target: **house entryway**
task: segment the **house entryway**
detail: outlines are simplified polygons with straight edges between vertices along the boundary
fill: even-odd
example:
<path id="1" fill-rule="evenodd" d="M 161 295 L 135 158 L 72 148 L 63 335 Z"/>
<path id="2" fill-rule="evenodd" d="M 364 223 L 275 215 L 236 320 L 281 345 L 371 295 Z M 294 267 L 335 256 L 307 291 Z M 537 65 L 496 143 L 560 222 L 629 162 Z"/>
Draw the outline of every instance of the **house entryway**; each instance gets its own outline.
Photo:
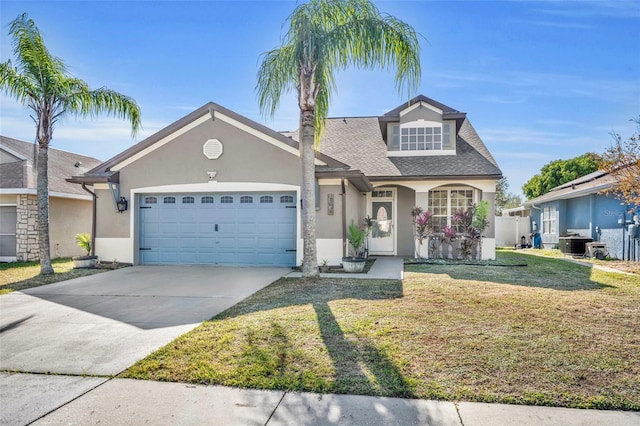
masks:
<path id="1" fill-rule="evenodd" d="M 144 194 L 140 196 L 139 209 L 139 264 L 204 264 L 238 266 L 293 266 L 296 262 L 296 227 L 297 221 L 295 193 L 283 192 L 236 193 L 186 194 Z"/>
<path id="2" fill-rule="evenodd" d="M 396 214 L 395 203 L 395 198 L 396 192 L 395 188 L 377 188 L 371 192 L 371 215 L 372 222 L 369 246 L 369 253 L 376 255 L 394 255 L 396 250 L 395 221 Z"/>

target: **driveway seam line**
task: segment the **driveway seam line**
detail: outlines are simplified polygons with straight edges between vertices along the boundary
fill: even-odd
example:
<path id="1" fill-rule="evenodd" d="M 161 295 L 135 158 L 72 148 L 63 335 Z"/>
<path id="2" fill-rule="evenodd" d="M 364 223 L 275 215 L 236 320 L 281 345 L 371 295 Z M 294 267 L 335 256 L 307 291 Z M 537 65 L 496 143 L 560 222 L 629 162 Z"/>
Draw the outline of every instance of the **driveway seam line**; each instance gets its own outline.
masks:
<path id="1" fill-rule="evenodd" d="M 39 417 L 26 424 L 30 425 L 47 416 L 55 412 L 61 408 L 65 406 L 82 397 L 90 392 L 114 379 L 112 378 L 107 378 L 105 381 L 86 391 L 68 401 L 53 409 Z"/>
<path id="2" fill-rule="evenodd" d="M 455 401 L 453 402 L 456 409 L 456 412 L 458 416 L 460 423 L 461 426 L 464 426 L 464 422 L 463 422 L 459 408 L 459 402 L 457 401 Z"/>
<path id="3" fill-rule="evenodd" d="M 267 426 L 270 421 L 281 404 L 283 400 L 288 392 L 286 391 L 284 391 L 282 396 L 278 403 L 271 413 L 264 426 Z"/>

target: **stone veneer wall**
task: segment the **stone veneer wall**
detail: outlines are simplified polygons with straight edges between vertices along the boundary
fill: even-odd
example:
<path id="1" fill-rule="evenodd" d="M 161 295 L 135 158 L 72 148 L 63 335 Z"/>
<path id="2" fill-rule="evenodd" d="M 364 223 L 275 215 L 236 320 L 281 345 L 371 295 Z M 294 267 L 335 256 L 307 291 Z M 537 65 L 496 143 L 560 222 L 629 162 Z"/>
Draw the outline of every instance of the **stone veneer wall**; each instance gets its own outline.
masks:
<path id="1" fill-rule="evenodd" d="M 17 261 L 34 261 L 39 259 L 39 246 L 37 230 L 37 218 L 38 210 L 36 195 L 18 194 L 17 213 L 16 240 L 17 248 L 16 253 Z"/>

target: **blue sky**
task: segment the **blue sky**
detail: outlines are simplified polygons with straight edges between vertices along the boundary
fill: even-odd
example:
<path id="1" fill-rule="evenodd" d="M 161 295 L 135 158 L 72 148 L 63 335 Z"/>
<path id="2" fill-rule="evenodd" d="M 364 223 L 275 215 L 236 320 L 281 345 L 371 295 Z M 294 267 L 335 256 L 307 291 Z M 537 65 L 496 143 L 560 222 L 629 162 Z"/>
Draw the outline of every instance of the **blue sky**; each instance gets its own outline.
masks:
<path id="1" fill-rule="evenodd" d="M 551 160 L 571 158 L 589 152 L 602 152 L 610 141 L 609 133 L 613 130 L 627 137 L 635 130 L 629 119 L 640 115 L 640 0 L 612 1 L 376 1 L 379 9 L 411 24 L 422 36 L 422 83 L 418 92 L 459 110 L 464 111 L 500 165 L 514 193 L 520 194 L 522 185 Z M 0 4 L 0 61 L 12 58 L 7 24 L 20 13 L 27 12 L 39 27 L 51 52 L 64 60 L 72 73 L 96 88 L 104 86 L 135 98 L 143 112 L 143 132 L 133 141 L 127 123 L 107 117 L 91 120 L 67 119 L 55 129 L 52 146 L 105 160 L 211 100 L 276 130 L 294 130 L 299 120 L 295 96 L 284 97 L 274 118 L 261 116 L 254 91 L 260 54 L 278 46 L 285 30 L 284 23 L 296 4 L 292 1 L 56 1 L 40 2 L 3 0 Z M 353 70 L 341 72 L 337 80 L 338 90 L 330 107 L 330 117 L 383 115 L 408 99 L 396 92 L 392 72 Z M 26 109 L 0 94 L 0 134 L 32 142 L 36 131 Z"/>

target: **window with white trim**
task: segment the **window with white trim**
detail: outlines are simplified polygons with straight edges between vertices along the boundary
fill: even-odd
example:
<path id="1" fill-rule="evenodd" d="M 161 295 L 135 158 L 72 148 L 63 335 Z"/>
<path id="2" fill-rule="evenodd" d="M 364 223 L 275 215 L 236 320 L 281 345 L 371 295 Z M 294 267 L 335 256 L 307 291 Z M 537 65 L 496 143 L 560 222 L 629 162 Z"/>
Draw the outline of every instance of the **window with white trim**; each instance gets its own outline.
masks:
<path id="1" fill-rule="evenodd" d="M 543 216 L 542 220 L 543 232 L 545 234 L 556 234 L 556 206 L 552 206 L 548 207 L 543 207 Z"/>
<path id="2" fill-rule="evenodd" d="M 273 198 L 274 197 L 266 195 L 268 196 L 261 196 L 260 199 L 260 203 L 273 203 Z"/>
<path id="3" fill-rule="evenodd" d="M 165 204 L 175 204 L 176 202 L 176 198 L 171 196 L 167 196 L 169 197 L 164 197 L 163 202 Z"/>
<path id="4" fill-rule="evenodd" d="M 251 196 L 241 196 L 240 199 L 240 203 L 242 204 L 253 203 L 253 197 Z"/>
<path id="5" fill-rule="evenodd" d="M 196 199 L 192 196 L 184 196 L 186 197 L 182 197 L 182 203 L 185 204 L 194 204 L 195 200 Z"/>
<path id="6" fill-rule="evenodd" d="M 294 200 L 293 196 L 288 195 L 284 195 L 280 197 L 280 203 L 293 203 L 294 201 Z"/>
<path id="7" fill-rule="evenodd" d="M 225 204 L 229 204 L 233 203 L 233 197 L 231 196 L 222 196 L 220 199 L 220 203 Z"/>
<path id="8" fill-rule="evenodd" d="M 442 151 L 451 149 L 450 137 L 451 127 L 450 123 L 431 123 L 424 125 L 428 123 L 413 122 L 400 125 L 394 125 L 390 126 L 390 133 L 388 143 L 388 147 L 389 151 Z"/>
<path id="9" fill-rule="evenodd" d="M 149 197 L 145 197 L 145 204 L 156 204 L 157 202 L 157 197 L 151 196 L 147 196 Z"/>
<path id="10" fill-rule="evenodd" d="M 452 189 L 441 189 L 428 191 L 428 205 L 427 209 L 433 214 L 434 231 L 438 232 L 443 231 L 446 226 L 448 226 L 457 232 L 460 232 L 452 222 L 453 213 L 459 210 L 465 210 L 473 206 L 474 202 L 474 189 L 450 188 Z"/>
<path id="11" fill-rule="evenodd" d="M 212 196 L 203 196 L 201 199 L 201 204 L 213 204 L 214 202 L 214 197 Z"/>

